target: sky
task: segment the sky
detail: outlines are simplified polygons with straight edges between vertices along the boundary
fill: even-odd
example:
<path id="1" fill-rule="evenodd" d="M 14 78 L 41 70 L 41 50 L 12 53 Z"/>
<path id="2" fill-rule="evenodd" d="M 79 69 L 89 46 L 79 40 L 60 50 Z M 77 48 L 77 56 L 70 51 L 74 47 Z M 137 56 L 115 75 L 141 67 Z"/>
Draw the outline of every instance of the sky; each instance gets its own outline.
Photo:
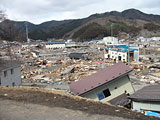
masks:
<path id="1" fill-rule="evenodd" d="M 160 14 L 160 9 L 159 4 L 160 6 L 160 0 L 0 0 L 0 9 L 4 11 L 7 16 L 8 19 L 19 21 L 27 21 L 31 22 L 35 24 L 39 24 L 46 21 L 55 20 L 73 19 L 84 18 L 96 13 L 101 13 L 113 11 L 118 11 L 120 12 L 127 9 L 134 8 L 146 13 L 153 14 Z"/>

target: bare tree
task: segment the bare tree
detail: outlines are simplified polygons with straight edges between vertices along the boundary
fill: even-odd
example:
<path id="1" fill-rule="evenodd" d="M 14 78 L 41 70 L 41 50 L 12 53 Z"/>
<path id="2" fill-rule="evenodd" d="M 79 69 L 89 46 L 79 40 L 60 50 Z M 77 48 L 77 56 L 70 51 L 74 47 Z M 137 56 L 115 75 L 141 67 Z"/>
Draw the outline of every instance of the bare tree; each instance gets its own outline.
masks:
<path id="1" fill-rule="evenodd" d="M 6 19 L 6 15 L 4 11 L 2 10 L 0 10 L 0 22 L 4 21 Z"/>
<path id="2" fill-rule="evenodd" d="M 4 11 L 2 10 L 0 10 L 0 22 L 4 21 L 5 19 L 6 21 L 6 15 Z M 11 60 L 12 53 L 11 55 L 11 49 L 9 45 L 7 48 L 7 53 Z"/>

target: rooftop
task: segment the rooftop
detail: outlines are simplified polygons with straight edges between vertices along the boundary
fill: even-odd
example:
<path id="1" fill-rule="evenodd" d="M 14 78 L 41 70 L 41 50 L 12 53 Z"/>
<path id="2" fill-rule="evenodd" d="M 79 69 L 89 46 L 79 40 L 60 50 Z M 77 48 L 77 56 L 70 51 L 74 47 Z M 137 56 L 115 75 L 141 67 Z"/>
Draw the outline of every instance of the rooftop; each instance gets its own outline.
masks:
<path id="1" fill-rule="evenodd" d="M 0 71 L 6 70 L 12 68 L 19 67 L 20 65 L 20 63 L 19 62 L 11 61 L 4 60 L 0 60 Z"/>
<path id="2" fill-rule="evenodd" d="M 138 48 L 134 46 L 127 47 L 129 46 L 125 45 L 118 45 L 120 46 L 115 46 L 112 48 L 106 48 L 106 50 L 109 50 L 110 49 L 114 51 L 118 51 L 116 50 L 123 52 L 128 52 L 128 47 L 130 51 L 138 51 Z"/>
<path id="3" fill-rule="evenodd" d="M 160 85 L 150 85 L 152 86 L 147 86 L 139 90 L 129 97 L 131 99 L 135 101 L 155 101 L 159 102 L 160 100 Z"/>
<path id="4" fill-rule="evenodd" d="M 121 62 L 118 63 L 112 66 L 110 66 L 106 68 L 99 71 L 98 72 L 91 75 L 76 82 L 72 82 L 70 85 L 70 89 L 74 94 L 79 95 L 80 95 L 89 91 L 97 87 L 102 85 L 115 79 L 125 74 L 129 73 L 132 69 L 130 68 L 125 64 Z"/>
<path id="5" fill-rule="evenodd" d="M 117 107 L 117 105 L 124 106 L 130 103 L 130 100 L 126 97 L 128 97 L 128 95 L 124 93 L 111 100 L 108 102 L 112 104 L 112 105 L 116 105 Z"/>

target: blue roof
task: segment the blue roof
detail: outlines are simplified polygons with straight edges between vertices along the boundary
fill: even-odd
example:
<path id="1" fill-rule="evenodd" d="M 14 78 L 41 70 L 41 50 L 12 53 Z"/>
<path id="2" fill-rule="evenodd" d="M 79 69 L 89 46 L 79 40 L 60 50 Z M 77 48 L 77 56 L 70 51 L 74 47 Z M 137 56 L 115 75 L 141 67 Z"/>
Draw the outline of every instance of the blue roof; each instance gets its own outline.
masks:
<path id="1" fill-rule="evenodd" d="M 121 46 L 116 46 L 108 48 L 105 49 L 107 50 L 111 49 L 116 51 L 118 51 L 116 50 L 123 52 L 128 52 L 128 46 L 126 45 L 119 45 Z M 129 48 L 130 52 L 134 51 L 138 51 L 138 49 L 132 48 L 136 46 L 130 46 Z"/>

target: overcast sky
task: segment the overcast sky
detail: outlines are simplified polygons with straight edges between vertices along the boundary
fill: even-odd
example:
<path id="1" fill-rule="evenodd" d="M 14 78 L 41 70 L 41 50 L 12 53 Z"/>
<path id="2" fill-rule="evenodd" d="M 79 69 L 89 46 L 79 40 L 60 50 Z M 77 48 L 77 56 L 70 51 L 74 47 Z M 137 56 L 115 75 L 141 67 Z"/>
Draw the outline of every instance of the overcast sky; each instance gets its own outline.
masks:
<path id="1" fill-rule="evenodd" d="M 0 0 L 0 9 L 5 10 L 6 13 L 9 19 L 20 21 L 29 21 L 37 24 L 41 23 L 45 21 L 55 20 L 74 19 L 87 17 L 92 14 L 98 13 L 102 13 L 111 11 L 115 10 L 118 11 L 122 11 L 126 9 L 134 8 L 143 11 L 141 12 L 156 14 L 160 14 L 160 0 Z"/>

